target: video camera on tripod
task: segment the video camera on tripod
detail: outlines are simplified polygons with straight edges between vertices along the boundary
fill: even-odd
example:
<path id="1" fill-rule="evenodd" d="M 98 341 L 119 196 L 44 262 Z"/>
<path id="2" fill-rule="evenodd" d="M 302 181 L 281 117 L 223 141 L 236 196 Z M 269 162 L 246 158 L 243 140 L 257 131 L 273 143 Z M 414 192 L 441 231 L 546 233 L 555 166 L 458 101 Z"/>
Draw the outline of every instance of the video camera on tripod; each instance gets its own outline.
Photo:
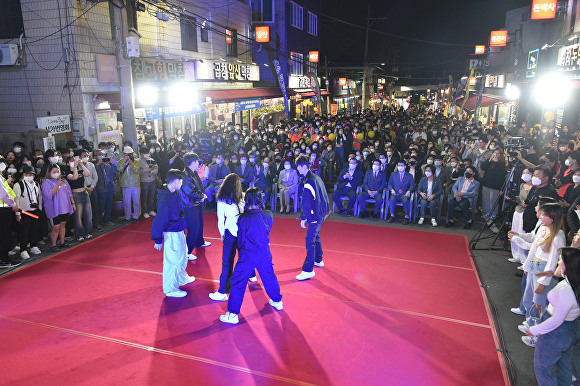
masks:
<path id="1" fill-rule="evenodd" d="M 519 152 L 521 153 L 526 152 L 532 147 L 527 143 L 525 137 L 510 137 L 505 147 L 509 157 L 517 158 Z"/>

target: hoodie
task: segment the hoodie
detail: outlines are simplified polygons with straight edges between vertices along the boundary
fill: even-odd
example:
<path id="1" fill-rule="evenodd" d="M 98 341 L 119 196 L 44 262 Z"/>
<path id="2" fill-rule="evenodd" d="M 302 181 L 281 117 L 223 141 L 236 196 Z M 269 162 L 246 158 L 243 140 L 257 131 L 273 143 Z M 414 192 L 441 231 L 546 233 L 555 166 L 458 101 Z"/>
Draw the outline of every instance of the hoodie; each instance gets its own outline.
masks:
<path id="1" fill-rule="evenodd" d="M 171 193 L 166 186 L 164 188 L 158 190 L 157 203 L 157 214 L 154 218 L 151 230 L 151 239 L 157 244 L 163 244 L 163 232 L 179 232 L 184 231 L 187 227 L 182 208 L 183 204 L 180 190 Z"/>

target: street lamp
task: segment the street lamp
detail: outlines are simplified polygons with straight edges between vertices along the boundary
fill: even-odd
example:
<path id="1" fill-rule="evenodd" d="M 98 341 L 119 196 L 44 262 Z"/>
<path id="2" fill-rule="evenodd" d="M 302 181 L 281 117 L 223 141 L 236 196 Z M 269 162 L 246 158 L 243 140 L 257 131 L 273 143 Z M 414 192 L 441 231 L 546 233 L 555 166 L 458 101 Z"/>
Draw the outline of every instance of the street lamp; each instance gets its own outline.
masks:
<path id="1" fill-rule="evenodd" d="M 508 100 L 515 100 L 519 99 L 520 95 L 520 91 L 518 87 L 514 85 L 508 84 L 506 88 L 505 94 Z"/>
<path id="2" fill-rule="evenodd" d="M 150 107 L 155 105 L 159 98 L 159 88 L 148 84 L 146 84 L 137 88 L 136 91 L 135 96 L 137 100 L 139 105 Z"/>
<path id="3" fill-rule="evenodd" d="M 544 107 L 562 107 L 569 97 L 571 92 L 571 84 L 568 78 L 558 73 L 552 73 L 538 79 L 534 91 L 535 100 L 540 103 Z"/>

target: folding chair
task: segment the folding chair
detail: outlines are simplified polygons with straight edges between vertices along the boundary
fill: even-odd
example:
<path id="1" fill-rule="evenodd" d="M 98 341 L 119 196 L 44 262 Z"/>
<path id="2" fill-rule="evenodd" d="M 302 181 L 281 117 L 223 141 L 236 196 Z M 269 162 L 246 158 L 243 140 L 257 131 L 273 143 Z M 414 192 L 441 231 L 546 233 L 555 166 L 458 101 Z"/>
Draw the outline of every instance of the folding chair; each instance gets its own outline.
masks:
<path id="1" fill-rule="evenodd" d="M 380 208 L 380 219 L 383 219 L 386 206 L 386 205 L 388 190 L 385 188 L 381 194 L 383 199 L 383 200 L 382 204 Z M 355 215 L 360 217 L 360 213 L 362 209 L 367 210 L 366 208 L 367 204 L 372 203 L 374 204 L 377 201 L 373 198 L 369 198 L 365 200 L 365 205 L 361 210 L 361 208 L 358 204 L 358 199 L 356 204 Z M 358 194 L 362 193 L 362 187 L 361 190 Z"/>
<path id="2" fill-rule="evenodd" d="M 358 199 L 357 201 L 355 197 L 355 204 L 353 209 L 354 213 L 358 213 Z M 341 196 L 340 199 L 344 207 L 344 201 L 348 201 L 349 197 L 347 196 Z M 358 193 L 362 192 L 362 187 L 360 186 L 358 186 L 356 190 L 357 195 L 358 197 Z M 332 211 L 334 214 L 335 210 L 335 204 L 333 199 L 333 204 Z M 335 184 L 334 187 L 334 191 L 338 190 L 337 189 L 338 184 Z M 330 199 L 332 200 L 331 196 Z M 344 209 L 344 208 L 345 207 L 341 208 Z"/>
<path id="3" fill-rule="evenodd" d="M 410 212 L 409 215 L 409 220 L 410 222 L 413 218 L 413 214 L 415 213 L 414 208 L 415 203 L 416 199 L 416 192 L 412 192 L 409 199 L 410 200 L 409 207 Z M 385 216 L 381 219 L 387 219 L 388 210 L 385 206 L 384 215 Z M 390 199 L 390 195 L 391 195 L 390 191 L 387 191 L 387 199 L 386 197 L 387 204 Z M 399 206 L 403 207 L 403 203 L 401 202 L 397 202 L 395 206 Z"/>

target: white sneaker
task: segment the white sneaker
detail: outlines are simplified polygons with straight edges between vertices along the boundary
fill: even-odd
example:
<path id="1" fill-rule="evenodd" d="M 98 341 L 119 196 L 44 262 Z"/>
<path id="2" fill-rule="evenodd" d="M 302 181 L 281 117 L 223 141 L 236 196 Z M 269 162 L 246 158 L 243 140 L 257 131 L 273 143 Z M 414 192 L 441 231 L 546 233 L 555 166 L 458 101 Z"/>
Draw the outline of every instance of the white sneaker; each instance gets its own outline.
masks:
<path id="1" fill-rule="evenodd" d="M 495 224 L 493 224 L 490 226 L 490 230 L 495 233 L 499 233 L 499 230 Z"/>
<path id="2" fill-rule="evenodd" d="M 518 265 L 517 269 L 523 271 L 524 269 L 524 265 L 523 264 L 519 266 Z"/>
<path id="3" fill-rule="evenodd" d="M 526 336 L 521 337 L 522 341 L 527 345 L 531 347 L 536 347 L 537 339 L 537 337 L 531 337 L 526 335 Z"/>
<path id="4" fill-rule="evenodd" d="M 188 254 L 187 257 L 189 261 L 193 261 L 197 259 L 197 256 L 196 256 L 192 254 Z"/>
<path id="5" fill-rule="evenodd" d="M 20 246 L 18 245 L 17 244 L 14 248 L 14 251 L 18 251 L 17 252 L 21 250 Z"/>
<path id="6" fill-rule="evenodd" d="M 20 253 L 20 255 L 21 259 L 26 260 L 30 258 L 30 257 L 27 251 L 25 250 Z"/>
<path id="7" fill-rule="evenodd" d="M 41 253 L 41 250 L 37 247 L 32 247 L 30 250 L 30 251 L 33 255 L 37 255 Z"/>
<path id="8" fill-rule="evenodd" d="M 178 290 L 166 294 L 167 297 L 173 297 L 177 298 L 184 297 L 188 294 L 187 293 L 186 291 Z"/>
<path id="9" fill-rule="evenodd" d="M 420 218 L 418 222 L 419 225 L 422 225 L 424 222 L 424 218 Z"/>
<path id="10" fill-rule="evenodd" d="M 280 311 L 283 309 L 283 305 L 282 301 L 276 302 L 275 302 L 271 299 L 269 299 L 269 304 L 277 310 Z"/>
<path id="11" fill-rule="evenodd" d="M 205 241 L 204 244 L 203 244 L 199 247 L 207 247 L 211 246 L 211 242 Z"/>
<path id="12" fill-rule="evenodd" d="M 509 258 L 508 261 L 514 263 L 520 263 L 520 259 L 519 258 L 511 257 L 513 258 Z"/>
<path id="13" fill-rule="evenodd" d="M 226 301 L 228 298 L 227 294 L 223 294 L 218 291 L 209 294 L 209 298 L 215 301 Z"/>
<path id="14" fill-rule="evenodd" d="M 253 283 L 257 282 L 257 277 L 253 276 L 255 277 L 251 277 L 248 279 L 250 280 L 248 281 Z"/>
<path id="15" fill-rule="evenodd" d="M 195 277 L 193 276 L 188 276 L 184 283 L 180 285 L 185 285 L 191 283 L 195 281 Z"/>
<path id="16" fill-rule="evenodd" d="M 10 256 L 12 256 L 16 255 L 17 251 L 16 253 L 16 250 L 12 250 L 8 252 L 9 257 Z"/>
<path id="17" fill-rule="evenodd" d="M 438 225 L 435 219 L 433 217 L 431 220 L 431 223 L 433 227 L 437 227 Z"/>
<path id="18" fill-rule="evenodd" d="M 150 214 L 148 215 L 152 216 L 156 216 L 156 212 L 154 211 L 152 211 L 148 213 Z"/>
<path id="19" fill-rule="evenodd" d="M 319 263 L 315 262 L 314 265 L 317 267 L 324 267 L 324 262 L 322 261 Z"/>
<path id="20" fill-rule="evenodd" d="M 142 216 L 146 219 L 147 219 L 151 216 L 147 213 L 146 213 Z"/>
<path id="21" fill-rule="evenodd" d="M 526 331 L 529 327 L 527 325 L 521 324 L 522 325 L 518 325 L 518 330 L 525 334 L 526 334 Z"/>
<path id="22" fill-rule="evenodd" d="M 301 281 L 309 279 L 315 276 L 315 275 L 314 271 L 310 272 L 308 272 L 302 271 L 301 274 L 297 275 L 296 278 L 297 280 Z"/>
<path id="23" fill-rule="evenodd" d="M 235 324 L 239 323 L 239 319 L 237 314 L 226 312 L 226 314 L 222 315 L 220 315 L 219 320 L 225 323 Z"/>
<path id="24" fill-rule="evenodd" d="M 510 309 L 512 313 L 519 315 L 524 315 L 526 314 L 522 312 L 519 307 L 515 307 Z"/>

